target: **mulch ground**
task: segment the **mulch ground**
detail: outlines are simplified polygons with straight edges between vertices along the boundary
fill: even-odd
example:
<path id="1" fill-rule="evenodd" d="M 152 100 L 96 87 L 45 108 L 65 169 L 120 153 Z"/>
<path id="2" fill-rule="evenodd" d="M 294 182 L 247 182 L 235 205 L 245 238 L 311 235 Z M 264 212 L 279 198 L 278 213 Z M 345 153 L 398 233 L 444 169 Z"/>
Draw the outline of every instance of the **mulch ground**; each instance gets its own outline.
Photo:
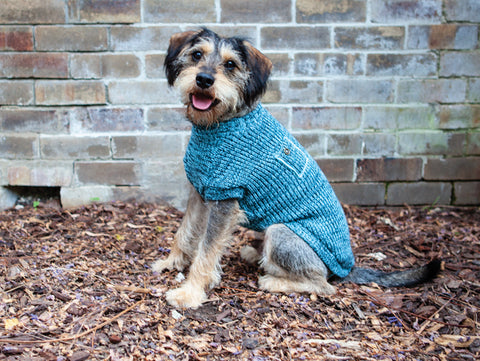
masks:
<path id="1" fill-rule="evenodd" d="M 184 276 L 178 272 L 152 273 L 149 268 L 154 259 L 166 256 L 183 214 L 171 208 L 146 204 L 114 203 L 64 210 L 36 204 L 0 212 L 0 360 L 225 360 L 472 360 L 480 358 L 480 208 L 431 208 L 371 209 L 346 207 L 357 264 L 384 270 L 398 270 L 422 264 L 437 257 L 442 259 L 442 272 L 434 282 L 411 288 L 383 289 L 375 285 L 340 284 L 336 295 L 326 297 L 311 295 L 266 293 L 257 288 L 258 269 L 243 263 L 239 256 L 239 248 L 249 241 L 250 234 L 240 228 L 223 262 L 224 275 L 221 284 L 210 292 L 208 302 L 197 310 L 175 310 L 165 302 L 164 294 L 167 289 L 178 286 Z"/>

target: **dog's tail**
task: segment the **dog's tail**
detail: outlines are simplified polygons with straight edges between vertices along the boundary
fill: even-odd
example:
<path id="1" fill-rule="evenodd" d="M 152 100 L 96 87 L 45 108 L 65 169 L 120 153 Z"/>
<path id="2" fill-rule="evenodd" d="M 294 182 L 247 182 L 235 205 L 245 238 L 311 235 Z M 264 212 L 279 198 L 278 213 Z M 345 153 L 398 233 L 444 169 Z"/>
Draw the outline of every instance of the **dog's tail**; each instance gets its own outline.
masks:
<path id="1" fill-rule="evenodd" d="M 388 272 L 384 272 L 376 270 L 354 267 L 348 276 L 339 280 L 341 283 L 346 282 L 352 282 L 358 284 L 366 284 L 374 282 L 380 286 L 389 287 L 408 287 L 429 281 L 436 277 L 441 268 L 441 260 L 435 259 L 426 265 L 419 267 L 403 271 Z"/>

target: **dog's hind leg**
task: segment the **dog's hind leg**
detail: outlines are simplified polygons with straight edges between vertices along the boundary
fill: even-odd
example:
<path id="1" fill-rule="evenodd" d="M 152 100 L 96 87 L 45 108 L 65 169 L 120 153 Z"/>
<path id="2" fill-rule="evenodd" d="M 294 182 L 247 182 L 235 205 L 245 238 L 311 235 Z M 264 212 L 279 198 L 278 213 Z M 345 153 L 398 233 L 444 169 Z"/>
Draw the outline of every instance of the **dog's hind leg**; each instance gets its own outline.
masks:
<path id="1" fill-rule="evenodd" d="M 331 294 L 335 293 L 335 288 L 327 282 L 328 270 L 323 262 L 308 244 L 299 237 L 285 225 L 281 224 L 277 224 L 269 227 L 266 232 L 262 257 L 260 264 L 267 274 L 259 278 L 259 284 L 260 288 L 271 292 L 279 292 L 286 293 L 297 292 L 301 293 L 304 292 L 320 294 Z"/>
<path id="2" fill-rule="evenodd" d="M 242 213 L 239 209 L 238 202 L 233 200 L 217 201 L 211 201 L 206 203 L 207 208 L 204 216 L 207 220 L 206 228 L 205 232 L 199 241 L 197 251 L 193 259 L 187 278 L 183 284 L 178 288 L 167 292 L 166 297 L 167 301 L 172 305 L 176 307 L 189 308 L 196 308 L 202 304 L 206 299 L 206 290 L 215 286 L 220 280 L 221 272 L 220 261 L 226 247 L 231 239 L 234 228 L 240 221 Z"/>
<path id="3" fill-rule="evenodd" d="M 175 269 L 182 271 L 186 268 L 196 253 L 198 246 L 198 240 L 202 238 L 206 228 L 207 218 L 206 216 L 207 208 L 204 201 L 195 189 L 192 186 L 187 205 L 187 209 L 182 222 L 175 236 L 169 256 L 165 259 L 159 259 L 152 264 L 152 270 L 158 272 L 168 269 L 170 270 Z"/>

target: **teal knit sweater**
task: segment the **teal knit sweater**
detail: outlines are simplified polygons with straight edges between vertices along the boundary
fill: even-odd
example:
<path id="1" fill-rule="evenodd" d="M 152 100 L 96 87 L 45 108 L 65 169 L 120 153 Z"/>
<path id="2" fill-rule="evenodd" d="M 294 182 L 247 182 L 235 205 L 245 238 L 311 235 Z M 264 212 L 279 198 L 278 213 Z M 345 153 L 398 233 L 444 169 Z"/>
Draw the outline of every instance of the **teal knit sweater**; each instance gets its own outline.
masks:
<path id="1" fill-rule="evenodd" d="M 203 198 L 210 201 L 237 199 L 248 220 L 246 227 L 259 231 L 266 230 L 270 225 L 283 223 L 310 245 L 332 272 L 341 277 L 347 276 L 354 264 L 354 258 L 351 248 L 347 222 L 340 204 L 326 178 L 316 163 L 306 151 L 278 121 L 260 105 L 244 117 L 231 119 L 208 128 L 194 126 L 184 159 L 185 168 L 188 179 Z"/>

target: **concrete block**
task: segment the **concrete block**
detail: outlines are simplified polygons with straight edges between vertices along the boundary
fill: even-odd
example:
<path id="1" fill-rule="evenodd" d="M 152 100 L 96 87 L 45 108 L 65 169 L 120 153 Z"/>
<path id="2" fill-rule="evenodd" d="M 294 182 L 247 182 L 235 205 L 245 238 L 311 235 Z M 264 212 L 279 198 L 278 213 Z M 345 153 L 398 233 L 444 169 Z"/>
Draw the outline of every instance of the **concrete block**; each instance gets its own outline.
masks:
<path id="1" fill-rule="evenodd" d="M 215 0 L 198 0 L 193 2 L 186 0 L 167 1 L 149 0 L 145 0 L 143 3 L 143 9 L 145 22 L 154 23 L 212 23 L 216 22 L 216 15 Z M 222 4 L 222 8 L 226 5 Z"/>
<path id="2" fill-rule="evenodd" d="M 73 163 L 66 161 L 50 161 L 39 160 L 35 161 L 21 161 L 11 162 L 8 166 L 6 171 L 7 173 L 8 185 L 17 186 L 69 186 L 72 184 L 73 174 Z"/>
<path id="3" fill-rule="evenodd" d="M 72 27 L 60 26 L 39 26 L 35 28 L 35 37 L 36 49 L 39 51 L 104 51 L 108 50 L 108 27 L 90 26 L 76 26 Z"/>
<path id="4" fill-rule="evenodd" d="M 105 159 L 111 157 L 110 146 L 110 138 L 107 136 L 86 136 L 64 135 L 40 135 L 40 153 L 42 159 L 67 159 L 78 160 L 82 159 L 86 160 L 101 159 Z"/>
<path id="5" fill-rule="evenodd" d="M 60 191 L 61 204 L 64 209 L 74 208 L 94 203 L 101 203 L 115 201 L 114 194 L 112 187 L 104 186 L 83 186 L 81 187 L 62 187 Z"/>
<path id="6" fill-rule="evenodd" d="M 476 205 L 480 204 L 480 182 L 476 181 L 472 182 L 454 182 L 454 205 Z"/>
<path id="7" fill-rule="evenodd" d="M 480 157 L 467 157 L 463 158 L 430 159 L 426 161 L 424 172 L 424 179 L 429 180 L 480 180 Z"/>
<path id="8" fill-rule="evenodd" d="M 351 130 L 359 128 L 361 124 L 362 114 L 362 109 L 359 107 L 294 107 L 292 117 L 292 129 L 305 129 L 344 130 L 350 129 Z"/>
<path id="9" fill-rule="evenodd" d="M 423 162 L 421 158 L 408 158 L 404 159 L 398 158 L 378 158 L 374 159 L 361 159 L 357 161 L 356 167 L 357 181 L 362 182 L 381 182 L 404 181 L 418 181 L 421 179 L 422 175 Z"/>
<path id="10" fill-rule="evenodd" d="M 2 11 L 0 11 L 0 23 L 5 24 L 52 24 L 65 23 L 65 5 L 64 0 L 2 0 Z"/>
<path id="11" fill-rule="evenodd" d="M 33 51 L 33 27 L 29 26 L 0 26 L 0 51 Z"/>
<path id="12" fill-rule="evenodd" d="M 141 15 L 140 0 L 114 0 L 116 1 L 106 0 L 85 1 L 83 0 L 69 0 L 68 3 L 69 22 L 76 23 L 133 23 L 141 21 Z"/>
<path id="13" fill-rule="evenodd" d="M 364 22 L 366 18 L 366 2 L 362 0 L 347 0 L 343 1 L 331 0 L 320 1 L 314 0 L 296 0 L 296 18 L 298 23 L 314 23 L 357 22 Z"/>
<path id="14" fill-rule="evenodd" d="M 332 186 L 340 202 L 350 205 L 376 206 L 385 204 L 385 184 L 381 183 L 333 183 Z"/>
<path id="15" fill-rule="evenodd" d="M 448 205 L 451 203 L 452 189 L 452 185 L 449 183 L 435 182 L 418 182 L 414 183 L 393 183 L 388 186 L 386 204 L 390 206 L 398 206 L 406 204 L 409 205 Z"/>
<path id="16" fill-rule="evenodd" d="M 79 161 L 74 164 L 77 185 L 101 185 L 120 186 L 139 185 L 142 183 L 143 175 L 143 168 L 141 162 L 131 161 Z"/>
<path id="17" fill-rule="evenodd" d="M 19 106 L 24 105 L 30 105 L 34 102 L 33 83 L 34 82 L 25 80 L 26 81 L 15 80 L 17 81 L 4 81 L 0 80 L 0 105 L 15 105 Z"/>
<path id="18" fill-rule="evenodd" d="M 221 22 L 228 23 L 289 23 L 292 21 L 291 10 L 291 0 L 279 0 L 272 2 L 253 0 L 245 0 L 240 2 L 236 0 L 222 0 L 221 5 Z"/>
<path id="19" fill-rule="evenodd" d="M 42 80 L 35 83 L 36 104 L 41 105 L 91 105 L 106 104 L 106 92 L 104 84 L 100 81 L 90 80 L 77 81 L 69 80 L 62 81 L 48 80 Z"/>
<path id="20" fill-rule="evenodd" d="M 379 27 L 339 27 L 335 28 L 334 43 L 335 41 L 335 48 L 342 49 L 366 49 L 370 50 L 374 49 L 381 50 L 388 50 L 403 49 L 403 47 L 405 36 L 405 31 L 404 27 L 396 26 L 383 26 Z"/>
<path id="21" fill-rule="evenodd" d="M 13 78 L 66 78 L 69 76 L 68 71 L 68 54 L 34 53 L 21 53 L 9 54 L 5 53 L 0 55 L 0 77 Z"/>

